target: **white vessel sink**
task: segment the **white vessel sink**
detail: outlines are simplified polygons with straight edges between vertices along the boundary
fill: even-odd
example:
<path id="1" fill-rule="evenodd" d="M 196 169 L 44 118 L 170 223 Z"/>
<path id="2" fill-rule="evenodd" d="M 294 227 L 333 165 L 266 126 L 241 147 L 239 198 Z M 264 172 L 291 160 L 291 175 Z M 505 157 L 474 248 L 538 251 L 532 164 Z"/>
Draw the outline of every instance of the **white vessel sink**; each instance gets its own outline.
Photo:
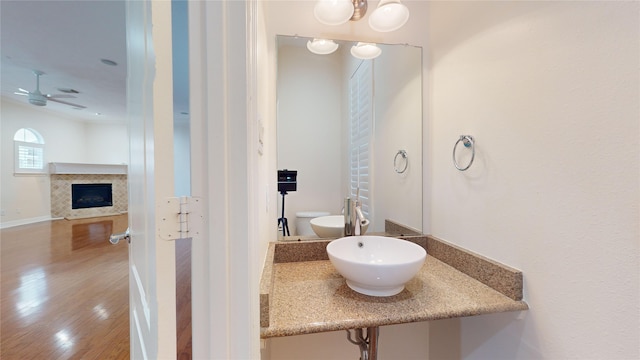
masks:
<path id="1" fill-rule="evenodd" d="M 404 289 L 404 285 L 415 276 L 422 266 L 426 258 L 426 252 L 423 247 L 405 240 L 381 236 L 352 236 L 337 239 L 330 242 L 327 246 L 327 252 L 331 262 L 340 274 L 346 278 L 347 285 L 356 292 L 372 296 L 391 296 L 399 293 Z"/>
<path id="2" fill-rule="evenodd" d="M 318 237 L 323 238 L 338 238 L 344 236 L 344 215 L 331 215 L 329 216 L 325 216 L 314 218 L 310 220 L 311 227 Z M 365 224 L 361 226 L 361 235 L 365 234 L 369 224 L 369 220 L 365 220 Z"/>

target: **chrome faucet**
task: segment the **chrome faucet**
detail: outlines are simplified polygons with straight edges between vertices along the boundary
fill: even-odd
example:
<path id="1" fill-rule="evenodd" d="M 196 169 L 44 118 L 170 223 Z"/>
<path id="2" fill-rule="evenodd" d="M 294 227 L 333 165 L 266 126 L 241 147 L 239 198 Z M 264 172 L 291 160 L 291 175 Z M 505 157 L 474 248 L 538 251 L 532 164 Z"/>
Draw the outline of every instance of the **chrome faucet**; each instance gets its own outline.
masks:
<path id="1" fill-rule="evenodd" d="M 366 220 L 361 210 L 361 205 L 359 200 L 356 200 L 354 204 L 355 214 L 354 235 L 358 236 L 361 235 L 361 227 L 366 221 Z"/>
<path id="2" fill-rule="evenodd" d="M 353 200 L 350 197 L 345 198 L 344 211 L 344 236 L 356 236 L 361 235 L 361 225 L 365 225 L 367 221 L 364 216 L 361 209 L 361 205 L 359 199 Z"/>
<path id="3" fill-rule="evenodd" d="M 344 236 L 352 236 L 354 228 L 352 226 L 352 203 L 351 198 L 347 197 L 345 199 L 343 212 L 344 218 Z"/>

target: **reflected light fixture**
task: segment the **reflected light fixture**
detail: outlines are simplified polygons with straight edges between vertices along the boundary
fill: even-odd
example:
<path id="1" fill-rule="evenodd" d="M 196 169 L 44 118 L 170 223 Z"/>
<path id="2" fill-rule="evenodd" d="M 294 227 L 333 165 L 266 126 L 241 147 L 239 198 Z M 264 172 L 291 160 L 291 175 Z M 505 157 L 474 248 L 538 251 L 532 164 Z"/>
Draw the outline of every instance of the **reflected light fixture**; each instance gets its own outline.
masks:
<path id="1" fill-rule="evenodd" d="M 322 39 L 317 39 L 313 38 L 315 39 L 307 41 L 307 46 L 308 50 L 315 54 L 324 55 L 330 54 L 334 52 L 338 49 L 339 45 L 332 40 Z"/>
<path id="2" fill-rule="evenodd" d="M 343 24 L 350 20 L 354 13 L 354 5 L 352 0 L 318 0 L 314 8 L 314 15 L 318 21 L 326 25 L 338 25 Z"/>
<path id="3" fill-rule="evenodd" d="M 407 22 L 409 17 L 409 11 L 407 7 L 398 0 L 380 0 L 380 1 L 377 7 L 369 16 L 369 24 L 372 29 L 379 32 L 389 32 L 397 30 Z"/>
<path id="4" fill-rule="evenodd" d="M 374 43 L 369 43 L 359 42 L 352 47 L 350 51 L 353 56 L 360 59 L 366 60 L 373 59 L 377 57 L 381 54 L 382 50 Z"/>

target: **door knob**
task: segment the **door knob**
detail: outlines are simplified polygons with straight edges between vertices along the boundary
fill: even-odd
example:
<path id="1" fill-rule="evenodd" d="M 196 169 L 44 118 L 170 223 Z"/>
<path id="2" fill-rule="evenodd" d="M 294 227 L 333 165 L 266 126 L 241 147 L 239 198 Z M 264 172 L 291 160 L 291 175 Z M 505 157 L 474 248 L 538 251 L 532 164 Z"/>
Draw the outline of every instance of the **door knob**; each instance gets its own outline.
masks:
<path id="1" fill-rule="evenodd" d="M 109 239 L 110 243 L 115 245 L 116 244 L 121 240 L 127 240 L 128 243 L 132 242 L 131 241 L 129 227 L 125 232 L 117 234 L 112 234 Z"/>

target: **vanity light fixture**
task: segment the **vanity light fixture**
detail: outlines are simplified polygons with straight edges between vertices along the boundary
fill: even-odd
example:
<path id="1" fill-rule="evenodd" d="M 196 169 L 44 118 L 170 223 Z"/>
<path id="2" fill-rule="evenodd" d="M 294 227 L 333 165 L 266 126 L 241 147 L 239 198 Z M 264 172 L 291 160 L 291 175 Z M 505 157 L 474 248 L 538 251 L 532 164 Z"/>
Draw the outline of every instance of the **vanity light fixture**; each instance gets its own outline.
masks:
<path id="1" fill-rule="evenodd" d="M 380 1 L 377 7 L 371 14 L 369 18 L 369 24 L 372 29 L 379 32 L 389 32 L 397 30 L 407 22 L 409 17 L 409 11 L 407 7 L 398 0 L 380 0 Z"/>
<path id="2" fill-rule="evenodd" d="M 332 40 L 322 39 L 317 39 L 313 38 L 315 39 L 307 41 L 307 47 L 310 52 L 321 55 L 326 55 L 330 54 L 334 52 L 338 49 L 339 45 Z"/>
<path id="3" fill-rule="evenodd" d="M 368 6 L 367 0 L 352 0 L 354 11 L 353 15 L 350 19 L 350 20 L 355 21 L 357 21 L 361 19 L 365 16 Z"/>
<path id="4" fill-rule="evenodd" d="M 357 21 L 361 19 L 365 16 L 368 7 L 367 0 L 317 0 L 314 9 L 314 15 L 319 22 L 326 25 L 342 25 L 350 20 Z M 388 32 L 397 30 L 407 22 L 409 17 L 409 9 L 399 0 L 380 0 L 377 7 L 369 17 L 369 24 L 372 29 L 379 32 Z"/>
<path id="5" fill-rule="evenodd" d="M 318 0 L 314 8 L 314 15 L 318 21 L 326 25 L 338 25 L 343 24 L 350 20 L 354 13 L 354 5 L 352 0 Z"/>
<path id="6" fill-rule="evenodd" d="M 357 58 L 365 60 L 377 58 L 380 55 L 382 51 L 380 47 L 373 43 L 358 42 L 357 44 L 352 47 L 350 51 L 353 56 Z"/>

